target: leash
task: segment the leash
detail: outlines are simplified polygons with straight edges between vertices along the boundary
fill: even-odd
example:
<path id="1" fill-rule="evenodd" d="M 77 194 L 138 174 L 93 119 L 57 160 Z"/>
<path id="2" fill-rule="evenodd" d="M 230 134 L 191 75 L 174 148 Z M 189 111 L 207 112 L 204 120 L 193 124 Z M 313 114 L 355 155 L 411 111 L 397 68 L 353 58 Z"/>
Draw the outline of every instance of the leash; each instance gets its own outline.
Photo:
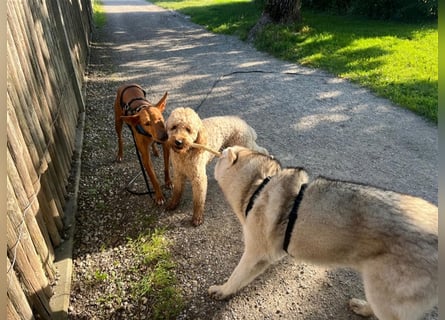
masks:
<path id="1" fill-rule="evenodd" d="M 129 85 L 121 91 L 120 105 L 125 115 L 131 114 L 135 114 L 144 108 L 151 106 L 148 104 L 143 104 L 134 109 L 131 108 L 131 104 L 135 101 L 143 100 L 149 103 L 146 97 L 146 92 L 143 88 L 138 85 Z M 153 192 L 150 188 L 146 172 L 144 167 L 142 161 L 139 151 L 137 147 L 133 131 L 130 125 L 128 125 L 131 131 L 136 153 L 141 169 L 141 173 L 138 173 L 127 185 L 125 189 L 132 194 L 138 195 L 142 195 L 149 194 L 152 199 Z M 124 103 L 123 98 L 125 91 L 131 88 L 137 88 L 142 91 L 144 97 L 138 97 L 131 99 L 128 103 Z M 139 192 L 131 190 L 130 187 L 134 182 L 140 175 L 142 173 L 147 188 L 147 192 Z M 147 134 L 140 125 L 136 127 L 138 133 L 149 136 L 151 135 Z"/>
<path id="2" fill-rule="evenodd" d="M 127 184 L 126 189 L 129 193 L 137 195 L 142 195 L 149 194 L 152 199 L 154 198 L 152 196 L 153 192 L 150 188 L 148 180 L 145 169 L 143 165 L 141 157 L 135 141 L 133 130 L 132 131 L 130 125 L 130 131 L 131 131 L 134 143 L 136 153 L 141 169 L 141 173 L 139 173 Z M 134 191 L 130 189 L 130 185 L 134 183 L 134 182 L 142 172 L 147 189 L 148 190 L 145 192 L 140 192 Z"/>
<path id="3" fill-rule="evenodd" d="M 255 74 L 253 73 L 262 74 L 280 74 L 294 76 L 307 76 L 324 78 L 327 76 L 325 75 L 313 74 L 309 74 L 301 72 L 282 72 L 262 70 L 236 70 L 238 71 L 229 72 L 224 74 L 220 76 L 215 80 L 214 81 L 212 86 L 208 91 L 203 99 L 198 105 L 195 109 L 195 111 L 198 111 L 210 95 L 217 85 L 217 84 L 223 80 L 223 78 L 233 75 L 244 74 Z"/>
<path id="4" fill-rule="evenodd" d="M 298 217 L 298 209 L 301 202 L 303 198 L 304 192 L 307 186 L 306 182 L 305 184 L 302 184 L 299 192 L 295 200 L 291 211 L 289 215 L 289 219 L 286 230 L 285 235 L 283 246 L 284 251 L 288 252 L 287 250 L 289 245 L 292 232 L 296 221 Z"/>

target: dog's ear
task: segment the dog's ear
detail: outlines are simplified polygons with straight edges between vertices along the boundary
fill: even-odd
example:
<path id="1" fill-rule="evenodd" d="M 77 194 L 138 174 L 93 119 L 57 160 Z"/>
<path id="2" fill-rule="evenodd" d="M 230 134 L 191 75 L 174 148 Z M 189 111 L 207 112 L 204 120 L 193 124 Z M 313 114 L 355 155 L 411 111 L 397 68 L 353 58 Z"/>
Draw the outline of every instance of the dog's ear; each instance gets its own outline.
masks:
<path id="1" fill-rule="evenodd" d="M 236 161 L 237 157 L 237 154 L 233 148 L 229 147 L 230 148 L 225 149 L 223 153 L 223 156 L 232 164 Z"/>
<path id="2" fill-rule="evenodd" d="M 165 110 L 167 97 L 168 93 L 169 92 L 165 92 L 164 96 L 162 97 L 156 105 L 156 109 L 157 107 L 162 113 Z"/>
<path id="3" fill-rule="evenodd" d="M 121 119 L 126 123 L 134 127 L 135 127 L 140 124 L 140 119 L 139 114 L 134 114 L 136 115 L 126 116 L 121 116 Z"/>
<path id="4" fill-rule="evenodd" d="M 197 138 L 196 138 L 195 142 L 199 144 L 206 145 L 207 143 L 207 134 L 205 129 L 202 125 L 200 129 L 198 132 Z"/>

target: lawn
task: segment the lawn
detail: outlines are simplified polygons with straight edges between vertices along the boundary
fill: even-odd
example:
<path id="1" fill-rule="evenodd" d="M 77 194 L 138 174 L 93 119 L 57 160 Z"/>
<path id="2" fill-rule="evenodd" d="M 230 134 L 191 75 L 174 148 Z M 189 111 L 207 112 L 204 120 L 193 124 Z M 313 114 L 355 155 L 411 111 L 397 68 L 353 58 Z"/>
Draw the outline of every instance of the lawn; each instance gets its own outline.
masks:
<path id="1" fill-rule="evenodd" d="M 257 37 L 254 44 L 259 49 L 282 59 L 325 70 L 369 88 L 376 94 L 389 99 L 399 106 L 407 108 L 428 119 L 437 123 L 438 99 L 438 33 L 437 22 L 411 24 L 371 20 L 352 16 L 339 16 L 302 10 L 303 23 L 299 25 L 270 25 Z M 190 16 L 193 22 L 203 25 L 210 31 L 218 33 L 233 34 L 245 40 L 250 29 L 261 15 L 262 8 L 254 1 L 246 0 L 155 0 L 150 1 L 160 6 L 176 10 Z"/>

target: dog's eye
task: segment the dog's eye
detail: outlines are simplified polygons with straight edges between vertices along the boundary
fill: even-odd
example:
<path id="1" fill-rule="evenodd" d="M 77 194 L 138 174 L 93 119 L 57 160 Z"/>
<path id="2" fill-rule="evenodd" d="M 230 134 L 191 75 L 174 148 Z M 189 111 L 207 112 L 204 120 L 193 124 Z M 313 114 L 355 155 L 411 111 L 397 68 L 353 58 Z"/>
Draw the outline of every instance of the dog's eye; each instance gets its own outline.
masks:
<path id="1" fill-rule="evenodd" d="M 171 130 L 176 130 L 177 128 L 177 126 L 175 125 L 171 127 Z"/>
<path id="2" fill-rule="evenodd" d="M 191 128 L 187 127 L 185 128 L 188 133 L 190 134 L 191 132 Z"/>
<path id="3" fill-rule="evenodd" d="M 147 126 L 150 126 L 150 122 L 147 122 L 143 125 Z"/>

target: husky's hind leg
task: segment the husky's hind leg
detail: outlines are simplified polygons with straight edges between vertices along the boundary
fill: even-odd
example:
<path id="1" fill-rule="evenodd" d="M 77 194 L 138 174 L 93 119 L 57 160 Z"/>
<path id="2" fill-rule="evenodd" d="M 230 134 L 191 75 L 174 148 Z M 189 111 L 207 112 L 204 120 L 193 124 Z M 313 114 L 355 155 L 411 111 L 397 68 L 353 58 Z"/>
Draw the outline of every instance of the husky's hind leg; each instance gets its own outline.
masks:
<path id="1" fill-rule="evenodd" d="M 417 268 L 401 264 L 397 265 L 394 259 L 382 257 L 378 263 L 369 263 L 362 272 L 365 292 L 368 303 L 357 309 L 359 311 L 367 311 L 367 308 L 372 311 L 377 318 L 381 320 L 418 320 L 437 303 L 437 287 L 434 281 L 428 273 L 423 272 Z M 356 307 L 357 305 L 357 300 L 353 300 Z"/>

